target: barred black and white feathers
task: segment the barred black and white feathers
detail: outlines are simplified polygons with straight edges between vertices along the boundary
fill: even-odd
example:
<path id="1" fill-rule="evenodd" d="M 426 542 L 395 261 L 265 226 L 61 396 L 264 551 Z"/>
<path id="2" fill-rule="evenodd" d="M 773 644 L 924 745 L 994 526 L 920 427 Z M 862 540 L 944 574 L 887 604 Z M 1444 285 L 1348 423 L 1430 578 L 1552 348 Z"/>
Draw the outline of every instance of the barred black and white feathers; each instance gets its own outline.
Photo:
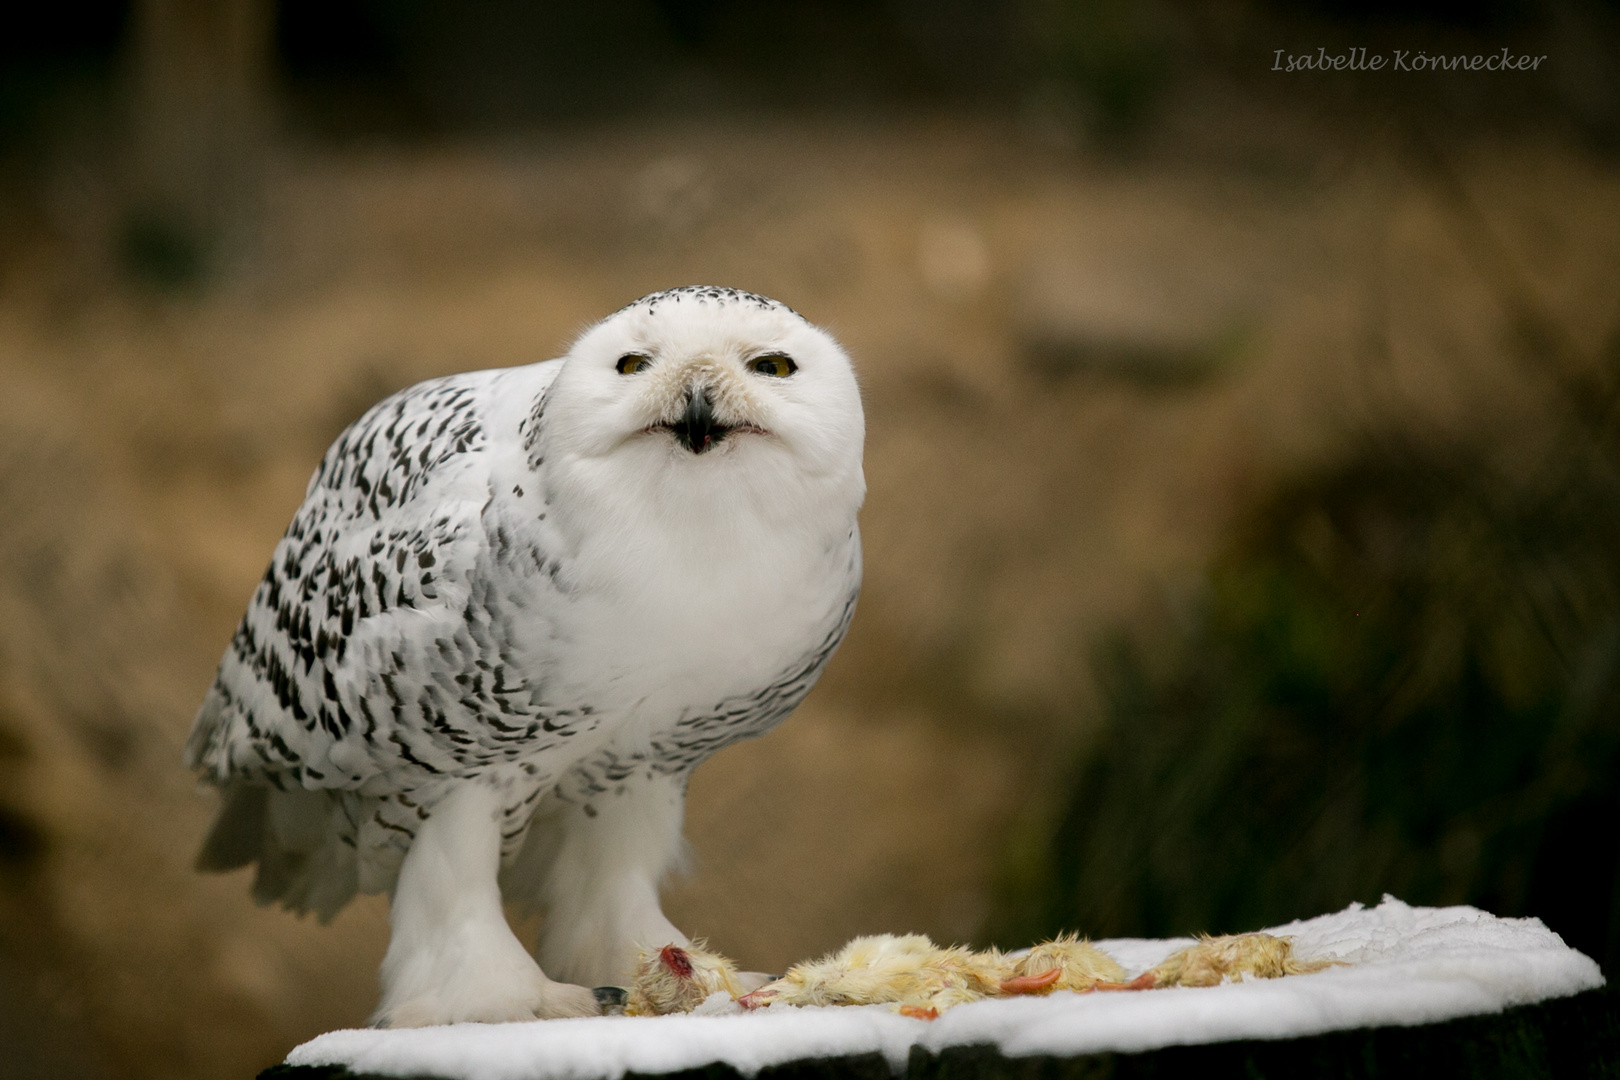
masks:
<path id="1" fill-rule="evenodd" d="M 566 978 L 621 982 L 645 936 L 678 935 L 657 910 L 656 880 L 677 856 L 684 781 L 697 764 L 728 743 L 766 731 L 799 704 L 843 637 L 859 590 L 862 412 L 849 360 L 829 337 L 781 304 L 749 293 L 701 286 L 648 295 L 587 331 L 562 360 L 432 380 L 383 400 L 345 431 L 324 457 L 223 659 L 187 746 L 188 763 L 225 791 L 226 803 L 199 860 L 206 870 L 258 864 L 256 895 L 329 917 L 357 891 L 388 891 L 437 808 L 469 784 L 488 802 L 507 887 L 548 910 L 540 957 Z"/>

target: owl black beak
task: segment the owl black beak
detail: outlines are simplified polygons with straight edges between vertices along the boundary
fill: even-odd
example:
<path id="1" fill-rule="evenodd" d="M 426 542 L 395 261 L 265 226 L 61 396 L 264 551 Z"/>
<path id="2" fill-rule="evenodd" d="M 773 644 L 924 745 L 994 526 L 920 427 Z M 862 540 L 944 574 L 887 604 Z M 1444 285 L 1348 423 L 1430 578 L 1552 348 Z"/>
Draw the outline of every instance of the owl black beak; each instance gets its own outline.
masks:
<path id="1" fill-rule="evenodd" d="M 713 403 L 707 388 L 691 388 L 688 392 L 685 410 L 680 418 L 669 426 L 682 446 L 695 454 L 700 454 L 722 440 L 730 429 L 724 425 L 716 423 L 713 410 Z"/>

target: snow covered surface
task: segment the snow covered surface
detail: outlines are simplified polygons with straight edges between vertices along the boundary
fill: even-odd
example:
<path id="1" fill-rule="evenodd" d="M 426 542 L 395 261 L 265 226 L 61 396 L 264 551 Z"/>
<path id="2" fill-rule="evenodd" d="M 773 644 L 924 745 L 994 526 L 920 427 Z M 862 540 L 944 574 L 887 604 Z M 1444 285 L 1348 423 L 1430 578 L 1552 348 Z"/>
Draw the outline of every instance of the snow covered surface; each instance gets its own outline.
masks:
<path id="1" fill-rule="evenodd" d="M 468 1080 L 613 1080 L 628 1071 L 656 1074 L 724 1061 L 745 1074 L 795 1059 L 882 1053 L 899 1073 L 914 1045 L 934 1052 L 954 1045 L 991 1043 L 1009 1056 L 1084 1054 L 1252 1038 L 1279 1039 L 1359 1027 L 1429 1023 L 1573 994 L 1603 985 L 1600 968 L 1534 919 L 1500 919 L 1472 907 L 1414 908 L 1388 896 L 1376 909 L 1354 905 L 1344 911 L 1271 929 L 1292 938 L 1302 959 L 1337 959 L 1351 965 L 1282 979 L 1132 993 L 1056 993 L 1049 996 L 990 1000 L 954 1008 L 934 1022 L 902 1017 L 886 1006 L 799 1008 L 775 1006 L 747 1014 L 719 994 L 690 1015 L 655 1018 L 613 1017 L 399 1030 L 351 1030 L 328 1033 L 297 1048 L 286 1059 L 292 1065 L 343 1064 L 355 1072 Z M 1191 941 L 1121 939 L 1096 943 L 1135 976 Z"/>

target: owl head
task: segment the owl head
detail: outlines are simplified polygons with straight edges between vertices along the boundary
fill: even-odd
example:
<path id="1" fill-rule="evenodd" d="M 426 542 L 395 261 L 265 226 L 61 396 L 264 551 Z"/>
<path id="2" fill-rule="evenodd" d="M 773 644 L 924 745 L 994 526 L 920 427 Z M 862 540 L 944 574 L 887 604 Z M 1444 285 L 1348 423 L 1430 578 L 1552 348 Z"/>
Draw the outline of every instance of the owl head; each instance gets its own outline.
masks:
<path id="1" fill-rule="evenodd" d="M 646 295 L 587 330 L 573 345 L 547 395 L 544 427 L 548 468 L 561 484 L 611 489 L 618 496 L 643 499 L 672 511 L 681 504 L 709 514 L 725 503 L 766 511 L 824 499 L 857 507 L 865 490 L 861 467 L 865 420 L 851 360 L 830 336 L 778 301 L 733 289 L 693 285 Z"/>

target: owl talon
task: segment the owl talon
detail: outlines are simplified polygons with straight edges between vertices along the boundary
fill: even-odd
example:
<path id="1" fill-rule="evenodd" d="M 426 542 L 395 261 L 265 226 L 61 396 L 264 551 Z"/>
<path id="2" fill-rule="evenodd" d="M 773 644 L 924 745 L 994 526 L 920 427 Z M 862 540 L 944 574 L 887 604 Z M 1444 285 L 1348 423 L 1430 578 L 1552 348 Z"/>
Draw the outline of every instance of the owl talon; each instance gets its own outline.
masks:
<path id="1" fill-rule="evenodd" d="M 628 992 L 626 988 L 615 986 L 602 986 L 592 988 L 591 992 L 603 1015 L 623 1015 L 628 998 Z"/>

